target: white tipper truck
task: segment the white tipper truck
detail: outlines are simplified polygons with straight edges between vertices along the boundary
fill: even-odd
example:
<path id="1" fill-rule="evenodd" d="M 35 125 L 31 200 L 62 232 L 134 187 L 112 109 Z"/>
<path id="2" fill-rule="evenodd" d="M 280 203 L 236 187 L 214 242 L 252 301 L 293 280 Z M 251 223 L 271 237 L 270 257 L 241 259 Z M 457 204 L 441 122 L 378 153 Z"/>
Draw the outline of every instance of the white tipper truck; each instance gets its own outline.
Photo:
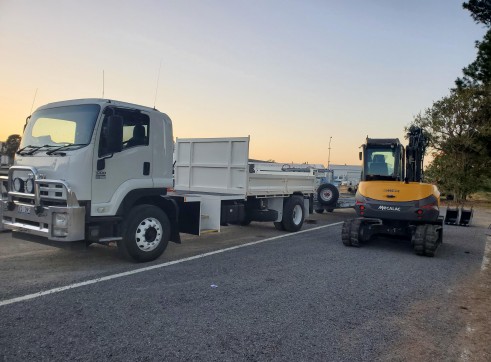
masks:
<path id="1" fill-rule="evenodd" d="M 3 228 L 43 237 L 56 242 L 84 241 L 88 244 L 116 242 L 124 257 L 138 261 L 150 261 L 159 257 L 167 247 L 169 240 L 180 243 L 180 231 L 198 235 L 205 230 L 220 230 L 220 226 L 230 224 L 246 225 L 252 221 L 272 221 L 276 228 L 292 232 L 300 230 L 311 204 L 315 190 L 315 177 L 312 172 L 267 172 L 249 161 L 249 137 L 186 139 L 177 139 L 174 144 L 171 120 L 167 115 L 151 108 L 108 99 L 80 99 L 47 104 L 37 109 L 28 120 L 14 164 L 0 181 L 5 185 L 1 192 L 0 213 Z"/>

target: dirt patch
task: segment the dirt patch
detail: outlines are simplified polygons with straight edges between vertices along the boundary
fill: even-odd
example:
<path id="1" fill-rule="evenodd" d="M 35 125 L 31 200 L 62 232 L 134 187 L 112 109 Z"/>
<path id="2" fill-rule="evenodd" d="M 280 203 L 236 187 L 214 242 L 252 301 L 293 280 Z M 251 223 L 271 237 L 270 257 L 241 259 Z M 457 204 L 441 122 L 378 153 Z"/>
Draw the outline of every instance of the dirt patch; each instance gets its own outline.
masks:
<path id="1" fill-rule="evenodd" d="M 430 300 L 412 304 L 406 314 L 402 316 L 394 317 L 393 322 L 401 334 L 400 342 L 391 349 L 385 356 L 381 356 L 381 361 L 441 361 L 486 362 L 491 361 L 491 267 L 485 258 L 482 269 L 478 272 L 464 281 L 443 300 Z M 491 253 L 488 249 L 487 258 L 491 258 Z"/>
<path id="2" fill-rule="evenodd" d="M 461 353 L 459 344 L 457 342 L 459 333 L 465 326 L 465 317 L 456 303 L 444 302 L 440 300 L 429 300 L 423 302 L 413 303 L 405 315 L 394 317 L 393 322 L 400 333 L 400 342 L 395 345 L 387 354 L 381 357 L 381 361 L 459 361 Z"/>
<path id="3" fill-rule="evenodd" d="M 466 287 L 462 287 L 459 294 L 461 295 L 459 306 L 462 310 L 466 325 L 465 329 L 460 332 L 459 339 L 463 353 L 463 361 L 491 361 L 491 267 L 488 265 L 485 269 L 480 272 Z"/>

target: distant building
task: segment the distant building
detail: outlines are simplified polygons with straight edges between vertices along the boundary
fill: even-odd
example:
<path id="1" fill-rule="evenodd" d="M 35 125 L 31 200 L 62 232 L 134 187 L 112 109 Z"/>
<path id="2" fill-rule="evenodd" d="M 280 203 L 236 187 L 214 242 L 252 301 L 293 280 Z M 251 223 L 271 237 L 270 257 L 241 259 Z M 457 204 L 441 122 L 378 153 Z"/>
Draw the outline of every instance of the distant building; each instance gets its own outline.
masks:
<path id="1" fill-rule="evenodd" d="M 358 185 L 361 177 L 362 165 L 341 165 L 331 164 L 329 168 L 333 170 L 333 175 L 335 183 L 341 184 L 345 184 L 351 186 Z"/>

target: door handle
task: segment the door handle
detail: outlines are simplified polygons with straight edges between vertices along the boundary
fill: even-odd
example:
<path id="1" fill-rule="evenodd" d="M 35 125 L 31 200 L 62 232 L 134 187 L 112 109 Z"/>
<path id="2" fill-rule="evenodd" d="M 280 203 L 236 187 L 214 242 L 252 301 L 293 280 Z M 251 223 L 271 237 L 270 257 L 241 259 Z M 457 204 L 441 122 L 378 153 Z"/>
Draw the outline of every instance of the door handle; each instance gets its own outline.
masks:
<path id="1" fill-rule="evenodd" d="M 144 162 L 143 165 L 143 175 L 145 175 L 145 176 L 150 174 L 150 162 Z"/>

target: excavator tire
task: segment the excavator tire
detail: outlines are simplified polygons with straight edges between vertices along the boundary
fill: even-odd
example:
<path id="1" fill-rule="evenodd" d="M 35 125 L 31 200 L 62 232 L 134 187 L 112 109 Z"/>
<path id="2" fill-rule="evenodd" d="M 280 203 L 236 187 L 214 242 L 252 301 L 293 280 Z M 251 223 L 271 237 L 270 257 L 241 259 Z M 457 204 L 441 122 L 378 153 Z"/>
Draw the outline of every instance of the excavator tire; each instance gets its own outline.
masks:
<path id="1" fill-rule="evenodd" d="M 427 225 L 427 229 L 425 243 L 425 255 L 428 256 L 433 257 L 437 248 L 439 244 L 439 237 L 438 226 L 436 225 Z"/>
<path id="2" fill-rule="evenodd" d="M 352 220 L 345 221 L 342 227 L 342 240 L 344 245 L 347 246 L 359 247 L 360 245 L 359 240 L 359 236 L 360 228 L 362 225 L 363 220 L 359 219 L 350 219 Z"/>
<path id="3" fill-rule="evenodd" d="M 414 251 L 417 255 L 424 255 L 425 251 L 425 244 L 424 239 L 425 233 L 425 226 L 427 225 L 418 225 L 413 235 L 412 240 Z"/>
<path id="4" fill-rule="evenodd" d="M 413 243 L 414 250 L 417 255 L 433 257 L 438 246 L 440 241 L 440 234 L 438 229 L 438 225 L 424 224 L 426 225 L 418 225 L 412 239 Z"/>
<path id="5" fill-rule="evenodd" d="M 345 221 L 342 226 L 342 233 L 341 235 L 343 244 L 346 246 L 351 246 L 350 233 L 350 228 L 352 219 L 351 220 Z"/>

